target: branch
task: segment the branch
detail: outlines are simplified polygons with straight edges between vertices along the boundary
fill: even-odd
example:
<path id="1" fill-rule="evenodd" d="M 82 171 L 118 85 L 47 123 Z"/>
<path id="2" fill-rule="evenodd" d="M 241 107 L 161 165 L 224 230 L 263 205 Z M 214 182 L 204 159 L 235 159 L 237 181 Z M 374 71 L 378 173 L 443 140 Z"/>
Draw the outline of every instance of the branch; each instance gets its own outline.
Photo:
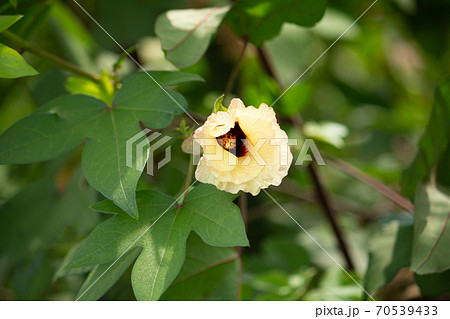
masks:
<path id="1" fill-rule="evenodd" d="M 26 50 L 36 55 L 51 61 L 59 66 L 64 69 L 73 73 L 74 74 L 82 76 L 94 81 L 95 82 L 100 82 L 100 76 L 85 71 L 80 68 L 57 56 L 53 55 L 53 54 L 33 45 L 10 31 L 7 30 L 2 32 L 2 35 L 11 41 L 18 47 L 22 49 Z"/>
<path id="2" fill-rule="evenodd" d="M 388 202 L 374 206 L 369 208 L 367 207 L 362 208 L 346 198 L 341 197 L 335 194 L 328 194 L 331 198 L 332 210 L 343 212 L 347 212 L 351 215 L 360 219 L 363 224 L 377 220 L 386 210 L 390 209 L 391 202 Z M 310 191 L 302 192 L 298 189 L 298 185 L 291 180 L 287 179 L 281 185 L 274 189 L 274 191 L 289 195 L 302 202 L 313 203 L 315 202 L 315 191 L 314 193 Z"/>
<path id="3" fill-rule="evenodd" d="M 331 207 L 326 193 L 319 176 L 316 170 L 315 163 L 311 163 L 308 167 L 308 171 L 311 177 L 316 190 L 316 194 L 317 198 L 329 220 L 334 232 L 340 248 L 343 254 L 347 264 L 347 268 L 350 270 L 354 270 L 354 265 L 351 258 L 348 250 L 347 245 L 344 239 L 343 233 L 336 219 L 335 211 Z"/>
<path id="4" fill-rule="evenodd" d="M 328 159 L 328 163 L 350 175 L 363 182 L 377 191 L 382 194 L 393 202 L 407 211 L 414 214 L 414 207 L 412 203 L 395 192 L 377 180 L 359 170 L 359 169 L 348 163 L 338 159 Z"/>
<path id="5" fill-rule="evenodd" d="M 317 199 L 329 221 L 335 234 L 340 249 L 345 259 L 346 263 L 347 269 L 352 270 L 354 269 L 354 264 L 351 258 L 341 229 L 336 219 L 334 210 L 333 210 L 327 195 L 320 179 L 316 171 L 314 162 L 308 166 L 308 171 L 314 185 Z M 280 79 L 277 76 L 263 48 L 258 48 L 258 53 L 262 63 L 268 74 L 276 80 L 281 90 L 283 86 Z M 293 125 L 302 131 L 302 117 L 299 115 L 292 119 Z"/>

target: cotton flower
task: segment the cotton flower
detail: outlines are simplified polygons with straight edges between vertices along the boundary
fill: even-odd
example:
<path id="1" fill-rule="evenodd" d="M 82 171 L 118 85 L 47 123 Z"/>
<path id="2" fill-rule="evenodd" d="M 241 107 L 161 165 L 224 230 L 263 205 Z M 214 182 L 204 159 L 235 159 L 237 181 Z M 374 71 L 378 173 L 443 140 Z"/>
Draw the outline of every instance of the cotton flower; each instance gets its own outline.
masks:
<path id="1" fill-rule="evenodd" d="M 246 107 L 240 99 L 234 98 L 231 102 L 227 111 L 220 111 L 209 116 L 203 126 L 197 129 L 194 134 L 194 139 L 202 148 L 203 154 L 199 161 L 195 174 L 196 178 L 201 182 L 215 185 L 218 189 L 233 193 L 242 191 L 257 195 L 261 189 L 273 185 L 278 186 L 287 174 L 293 157 L 288 145 L 288 137 L 278 124 L 273 109 L 262 103 L 258 108 L 251 106 Z"/>

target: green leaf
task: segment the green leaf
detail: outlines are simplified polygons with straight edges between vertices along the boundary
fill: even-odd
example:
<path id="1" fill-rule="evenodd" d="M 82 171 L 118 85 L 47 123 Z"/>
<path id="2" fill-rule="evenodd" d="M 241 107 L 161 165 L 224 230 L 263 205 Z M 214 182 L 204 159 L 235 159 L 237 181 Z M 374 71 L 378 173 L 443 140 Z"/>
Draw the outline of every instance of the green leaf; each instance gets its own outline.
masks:
<path id="1" fill-rule="evenodd" d="M 424 181 L 429 177 L 433 167 L 437 164 L 444 154 L 449 144 L 450 134 L 450 127 L 449 123 L 450 115 L 450 80 L 436 89 L 434 106 L 427 126 L 419 143 L 419 150 L 412 164 L 403 172 L 401 184 L 403 192 L 411 199 L 413 200 L 417 185 Z"/>
<path id="2" fill-rule="evenodd" d="M 304 300 L 309 301 L 327 301 L 332 300 L 341 301 L 355 301 L 362 300 L 361 295 L 361 288 L 357 286 L 353 280 L 345 273 L 341 271 L 338 268 L 334 267 L 333 268 L 325 272 L 319 283 L 318 287 L 307 293 Z M 357 274 L 351 272 L 351 276 L 357 281 L 359 281 Z"/>
<path id="3" fill-rule="evenodd" d="M 92 209 L 96 211 L 108 214 L 122 214 L 126 215 L 124 211 L 114 204 L 112 201 L 108 200 L 104 200 L 102 201 L 97 203 L 91 206 L 91 210 Z"/>
<path id="4" fill-rule="evenodd" d="M 213 36 L 221 23 L 223 18 L 228 11 L 230 6 L 218 7 L 211 8 L 174 10 L 168 11 L 162 14 L 157 18 L 155 26 L 155 32 L 161 41 L 162 48 L 166 51 L 166 56 L 169 61 L 179 68 L 184 68 L 192 65 L 199 61 L 206 51 Z"/>
<path id="5" fill-rule="evenodd" d="M 6 257 L 11 266 L 11 279 L 15 288 L 16 298 L 20 300 L 34 300 L 42 298 L 41 294 L 51 282 L 52 278 L 54 265 L 48 256 L 50 250 L 61 236 L 64 229 L 68 227 L 80 235 L 84 235 L 98 223 L 98 215 L 86 208 L 94 201 L 95 191 L 85 183 L 84 184 L 80 168 L 72 176 L 65 190 L 57 189 L 53 179 L 48 177 L 30 184 L 0 207 L 0 255 Z"/>
<path id="6" fill-rule="evenodd" d="M 219 111 L 227 111 L 227 109 L 222 103 L 224 98 L 224 94 L 223 94 L 217 98 L 214 103 L 214 111 L 215 113 Z"/>
<path id="7" fill-rule="evenodd" d="M 171 123 L 175 115 L 184 112 L 172 99 L 176 100 L 183 108 L 187 109 L 187 103 L 183 96 L 177 92 L 169 91 L 170 97 L 145 73 L 139 73 L 128 78 L 116 95 L 110 108 L 105 102 L 83 95 L 74 95 L 57 98 L 31 115 L 19 121 L 0 136 L 0 164 L 21 163 L 28 163 L 47 160 L 63 154 L 86 139 L 86 144 L 83 152 L 82 167 L 88 181 L 95 188 L 132 216 L 137 217 L 138 213 L 135 201 L 135 189 L 144 165 L 133 168 L 126 165 L 126 141 L 142 131 L 138 121 L 142 121 L 149 128 L 163 128 Z M 199 76 L 177 72 L 162 72 L 150 72 L 160 85 L 164 86 L 201 79 Z M 135 155 L 146 161 L 148 155 L 144 149 L 142 154 Z"/>
<path id="8" fill-rule="evenodd" d="M 23 17 L 23 15 L 1 15 L 0 18 L 0 32 L 1 32 L 7 29 Z"/>
<path id="9" fill-rule="evenodd" d="M 373 293 L 391 281 L 401 268 L 410 266 L 411 246 L 413 231 L 413 226 L 411 222 L 406 222 L 392 221 L 383 227 L 370 241 L 369 254 L 369 260 L 364 282 L 364 289 L 370 293 Z"/>
<path id="10" fill-rule="evenodd" d="M 94 266 L 93 270 L 89 274 L 83 284 L 80 288 L 76 299 L 81 301 L 86 300 L 97 300 L 101 298 L 114 284 L 123 274 L 136 259 L 142 251 L 141 247 L 136 247 L 126 252 L 116 263 L 107 263 Z"/>
<path id="11" fill-rule="evenodd" d="M 420 275 L 444 272 L 450 268 L 450 228 L 449 224 L 450 214 L 450 197 L 440 192 L 436 187 L 423 185 L 418 188 L 415 202 L 414 225 L 414 233 L 411 263 L 411 269 L 416 273 Z"/>
<path id="12" fill-rule="evenodd" d="M 126 252 L 117 262 L 96 265 L 82 266 L 74 268 L 67 268 L 67 266 L 79 252 L 84 242 L 84 241 L 74 246 L 65 257 L 59 269 L 56 273 L 54 277 L 56 279 L 61 277 L 85 273 L 90 271 L 89 275 L 86 278 L 79 290 L 77 294 L 76 300 L 98 300 L 106 293 L 123 274 L 134 261 L 141 252 L 142 250 L 139 246 Z"/>
<path id="13" fill-rule="evenodd" d="M 326 6 L 326 0 L 241 0 L 235 4 L 226 16 L 225 20 L 239 37 L 247 37 L 250 42 L 257 46 L 262 46 L 264 42 L 276 36 L 280 31 L 283 23 L 288 22 L 303 26 L 309 27 L 320 21 L 324 14 Z"/>
<path id="14" fill-rule="evenodd" d="M 167 291 L 162 295 L 161 300 L 236 300 L 239 288 L 239 269 L 238 254 L 233 248 L 221 247 L 214 247 L 207 245 L 193 232 L 188 239 L 186 249 L 186 260 L 179 274 Z"/>
<path id="15" fill-rule="evenodd" d="M 262 259 L 262 266 L 272 269 L 279 269 L 289 274 L 295 273 L 299 269 L 306 266 L 310 266 L 311 262 L 307 250 L 302 246 L 297 243 L 290 237 L 279 236 L 279 237 L 272 236 L 263 241 L 261 249 Z"/>
<path id="16" fill-rule="evenodd" d="M 419 287 L 423 296 L 430 297 L 436 297 L 450 292 L 450 270 L 440 273 L 424 275 L 419 275 L 415 274 L 415 282 Z"/>
<path id="17" fill-rule="evenodd" d="M 82 94 L 94 97 L 110 105 L 111 105 L 114 97 L 114 86 L 111 81 L 110 77 L 104 71 L 102 74 L 100 83 L 97 83 L 91 80 L 84 77 L 69 77 L 65 84 L 65 88 L 69 93 L 74 94 Z"/>
<path id="18" fill-rule="evenodd" d="M 64 55 L 69 61 L 83 69 L 90 70 L 95 73 L 97 70 L 97 65 L 94 57 L 97 53 L 97 48 L 94 40 L 85 26 L 78 16 L 74 13 L 68 5 L 60 1 L 57 1 L 52 4 L 48 20 L 49 26 L 64 54 Z"/>
<path id="19" fill-rule="evenodd" d="M 68 266 L 69 268 L 113 262 L 123 254 L 134 247 L 143 247 L 142 252 L 137 259 L 132 272 L 132 281 L 133 289 L 138 300 L 157 300 L 177 276 L 184 262 L 186 241 L 192 229 L 209 245 L 225 247 L 230 246 L 248 246 L 248 241 L 245 234 L 244 225 L 238 209 L 232 202 L 236 195 L 220 191 L 210 185 L 199 185 L 192 190 L 181 205 L 174 205 L 176 199 L 153 190 L 141 191 L 137 193 L 137 201 L 140 212 L 140 220 L 135 220 L 123 215 L 117 215 L 97 226 L 90 235 L 78 254 Z"/>
<path id="20" fill-rule="evenodd" d="M 0 78 L 15 78 L 34 75 L 39 73 L 33 68 L 23 59 L 21 55 L 14 50 L 0 43 Z"/>
<path id="21" fill-rule="evenodd" d="M 437 164 L 436 179 L 437 183 L 445 188 L 450 190 L 450 143 L 449 143 L 446 150 L 440 160 L 441 161 Z M 450 194 L 448 191 L 447 194 Z"/>
<path id="22" fill-rule="evenodd" d="M 55 273 L 53 279 L 54 280 L 55 280 L 62 277 L 73 275 L 82 274 L 88 272 L 94 268 L 95 266 L 89 265 L 91 266 L 84 266 L 76 268 L 66 268 L 66 267 L 73 259 L 78 253 L 81 247 L 84 243 L 84 241 L 83 241 L 74 245 L 69 251 L 64 258 L 61 264 L 58 269 Z"/>
<path id="23" fill-rule="evenodd" d="M 98 220 L 96 215 L 87 208 L 94 200 L 95 191 L 87 185 L 80 184 L 81 170 L 75 172 L 64 192 L 58 191 L 54 182 L 51 177 L 37 181 L 29 185 L 0 207 L 0 252 L 8 251 L 18 258 L 24 258 L 53 244 L 64 227 L 69 226 L 81 233 L 86 233 Z"/>

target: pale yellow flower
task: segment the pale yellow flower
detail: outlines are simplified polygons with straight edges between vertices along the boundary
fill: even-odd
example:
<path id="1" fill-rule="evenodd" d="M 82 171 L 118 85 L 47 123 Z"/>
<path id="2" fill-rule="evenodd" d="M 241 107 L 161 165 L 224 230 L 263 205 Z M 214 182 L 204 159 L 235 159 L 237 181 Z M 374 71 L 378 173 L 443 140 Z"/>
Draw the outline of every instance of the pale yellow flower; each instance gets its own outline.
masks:
<path id="1" fill-rule="evenodd" d="M 203 126 L 197 129 L 194 134 L 194 140 L 202 147 L 203 155 L 200 159 L 195 174 L 196 178 L 201 182 L 215 185 L 218 189 L 233 193 L 242 191 L 257 195 L 262 188 L 266 188 L 270 185 L 278 186 L 287 174 L 292 160 L 292 154 L 288 145 L 288 138 L 277 122 L 275 112 L 265 104 L 261 104 L 258 109 L 252 106 L 246 107 L 240 99 L 234 98 L 231 102 L 227 111 L 220 111 L 209 116 Z"/>

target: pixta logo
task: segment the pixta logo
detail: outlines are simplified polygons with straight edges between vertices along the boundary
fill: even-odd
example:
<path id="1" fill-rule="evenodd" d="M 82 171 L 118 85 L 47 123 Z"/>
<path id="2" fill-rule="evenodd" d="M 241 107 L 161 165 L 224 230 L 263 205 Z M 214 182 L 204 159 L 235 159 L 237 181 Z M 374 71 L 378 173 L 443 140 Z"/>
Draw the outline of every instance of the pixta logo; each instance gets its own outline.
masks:
<path id="1" fill-rule="evenodd" d="M 132 168 L 142 171 L 147 163 L 147 174 L 153 176 L 154 172 L 154 152 L 168 142 L 172 138 L 164 135 L 158 132 L 152 132 L 150 129 L 146 128 L 126 141 L 126 166 Z M 164 151 L 164 158 L 157 163 L 158 170 L 171 161 L 171 147 L 169 144 Z"/>

